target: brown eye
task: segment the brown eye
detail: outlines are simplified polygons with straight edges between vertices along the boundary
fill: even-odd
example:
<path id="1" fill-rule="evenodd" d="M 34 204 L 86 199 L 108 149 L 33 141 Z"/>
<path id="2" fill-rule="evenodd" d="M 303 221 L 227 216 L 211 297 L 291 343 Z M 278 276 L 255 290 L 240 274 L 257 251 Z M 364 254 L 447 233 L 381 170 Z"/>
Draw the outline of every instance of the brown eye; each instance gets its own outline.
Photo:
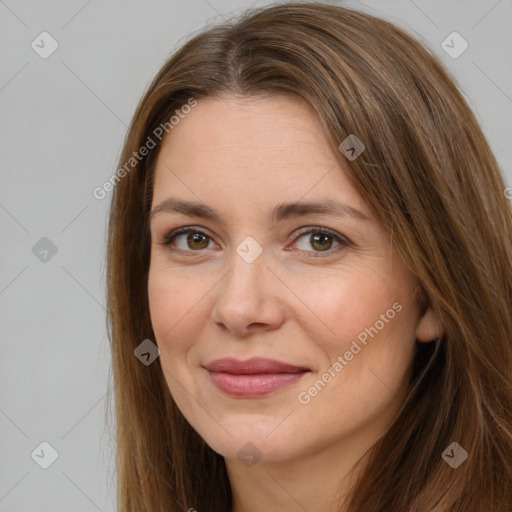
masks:
<path id="1" fill-rule="evenodd" d="M 327 250 L 331 248 L 333 241 L 331 235 L 319 234 L 314 234 L 316 235 L 311 235 L 310 240 L 311 245 L 321 251 Z"/>
<path id="2" fill-rule="evenodd" d="M 208 235 L 199 230 L 190 228 L 178 229 L 166 236 L 163 245 L 168 246 L 174 245 L 178 250 L 187 251 L 200 251 L 208 247 L 209 241 L 211 240 Z M 181 246 L 175 241 L 180 239 L 183 235 L 187 235 Z"/>
<path id="3" fill-rule="evenodd" d="M 304 246 L 298 247 L 300 251 L 306 253 L 306 257 L 321 257 L 319 253 L 326 253 L 327 256 L 336 253 L 349 245 L 349 241 L 340 235 L 325 228 L 314 228 L 302 233 L 295 241 L 296 246 L 299 240 Z M 189 253 L 198 252 L 208 248 L 211 237 L 202 231 L 194 228 L 187 227 L 175 230 L 165 237 L 162 245 L 167 246 L 172 250 L 176 250 Z M 181 237 L 187 235 L 185 239 Z M 309 234 L 309 238 L 305 237 Z"/>
<path id="4" fill-rule="evenodd" d="M 297 240 L 296 244 L 300 250 L 311 254 L 307 255 L 315 257 L 315 253 L 329 252 L 329 254 L 337 252 L 348 245 L 348 241 L 339 235 L 325 228 L 316 228 L 302 233 Z M 303 245 L 301 247 L 298 241 Z M 310 250 L 311 246 L 314 250 Z M 309 234 L 309 237 L 304 236 Z M 338 245 L 333 246 L 334 243 Z"/>
<path id="5" fill-rule="evenodd" d="M 186 242 L 190 248 L 197 249 L 202 249 L 207 247 L 208 245 L 208 238 L 207 236 L 200 233 L 189 233 L 186 239 Z"/>

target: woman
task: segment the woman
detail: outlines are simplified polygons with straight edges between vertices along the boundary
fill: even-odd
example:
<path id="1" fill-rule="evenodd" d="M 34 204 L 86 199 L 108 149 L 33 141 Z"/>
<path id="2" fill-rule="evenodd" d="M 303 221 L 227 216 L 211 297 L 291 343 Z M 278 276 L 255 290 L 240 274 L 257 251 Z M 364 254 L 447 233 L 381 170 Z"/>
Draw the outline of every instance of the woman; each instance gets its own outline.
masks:
<path id="1" fill-rule="evenodd" d="M 291 510 L 360 512 L 511 511 L 512 503 L 512 216 L 499 167 L 474 117 L 446 70 L 422 45 L 394 25 L 358 11 L 317 3 L 286 3 L 248 13 L 236 22 L 214 27 L 191 39 L 168 60 L 151 84 L 133 117 L 120 161 L 110 215 L 108 251 L 108 305 L 115 380 L 119 511 L 266 511 Z"/>

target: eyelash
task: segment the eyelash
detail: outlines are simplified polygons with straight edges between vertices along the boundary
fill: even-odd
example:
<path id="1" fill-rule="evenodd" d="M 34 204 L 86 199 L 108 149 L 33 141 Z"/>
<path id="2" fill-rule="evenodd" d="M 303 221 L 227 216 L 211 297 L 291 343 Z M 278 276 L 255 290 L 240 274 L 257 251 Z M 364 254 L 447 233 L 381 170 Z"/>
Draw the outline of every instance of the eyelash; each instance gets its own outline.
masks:
<path id="1" fill-rule="evenodd" d="M 326 253 L 329 256 L 336 254 L 351 244 L 346 238 L 327 228 L 320 227 L 316 227 L 306 231 L 300 232 L 294 242 L 295 243 L 303 236 L 309 234 L 321 234 L 330 236 L 340 244 L 333 249 L 329 249 L 325 251 L 301 251 L 305 253 L 314 253 L 306 256 L 316 258 L 326 256 L 321 256 L 322 253 Z M 199 253 L 204 251 L 202 250 L 185 250 L 174 248 L 173 250 L 171 247 L 172 242 L 179 236 L 183 234 L 187 234 L 191 233 L 195 234 L 199 234 L 211 240 L 213 239 L 206 233 L 200 229 L 197 229 L 193 227 L 183 227 L 173 231 L 164 237 L 164 241 L 159 244 L 168 248 L 173 251 L 178 251 L 184 253 Z"/>

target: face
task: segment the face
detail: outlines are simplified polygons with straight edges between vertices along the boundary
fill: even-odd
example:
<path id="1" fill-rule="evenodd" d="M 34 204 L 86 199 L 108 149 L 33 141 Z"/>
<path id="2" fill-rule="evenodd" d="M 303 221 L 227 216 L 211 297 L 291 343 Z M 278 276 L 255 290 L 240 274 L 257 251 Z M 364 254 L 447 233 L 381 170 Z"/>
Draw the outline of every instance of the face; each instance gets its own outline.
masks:
<path id="1" fill-rule="evenodd" d="M 228 459 L 256 458 L 268 462 L 287 461 L 338 447 L 367 446 L 383 433 L 402 402 L 409 381 L 415 343 L 432 337 L 428 313 L 421 314 L 404 268 L 391 240 L 347 178 L 342 156 L 331 147 L 313 110 L 303 100 L 277 96 L 270 98 L 247 98 L 203 99 L 165 138 L 156 164 L 151 222 L 152 244 L 148 288 L 151 318 L 165 376 L 172 398 L 192 426 L 214 450 Z M 310 203 L 340 206 L 331 212 L 311 207 Z M 199 203 L 199 208 L 177 202 Z"/>

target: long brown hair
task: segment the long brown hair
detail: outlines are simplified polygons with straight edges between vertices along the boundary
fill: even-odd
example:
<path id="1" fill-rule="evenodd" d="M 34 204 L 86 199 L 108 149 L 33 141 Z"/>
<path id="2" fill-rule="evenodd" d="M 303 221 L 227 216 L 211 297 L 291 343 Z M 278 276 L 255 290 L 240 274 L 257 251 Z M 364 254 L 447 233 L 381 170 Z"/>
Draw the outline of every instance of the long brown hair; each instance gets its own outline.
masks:
<path id="1" fill-rule="evenodd" d="M 109 222 L 107 276 L 108 325 L 112 349 L 115 391 L 117 455 L 116 463 L 119 511 L 144 512 L 195 510 L 213 512 L 231 511 L 231 492 L 224 459 L 207 445 L 178 410 L 170 394 L 159 359 L 147 367 L 134 356 L 134 350 L 145 339 L 155 340 L 150 320 L 147 291 L 150 248 L 148 213 L 151 205 L 154 164 L 160 145 L 154 130 L 169 123 L 171 116 L 191 100 L 233 94 L 247 97 L 265 95 L 296 95 L 313 106 L 334 148 L 353 133 L 366 145 L 363 155 L 349 162 L 339 153 L 353 183 L 393 237 L 393 241 L 422 296 L 436 310 L 444 332 L 436 341 L 418 348 L 408 396 L 388 431 L 371 449 L 370 458 L 346 504 L 348 512 L 483 512 L 510 512 L 512 505 L 512 213 L 498 164 L 474 116 L 449 72 L 423 45 L 394 25 L 365 13 L 321 3 L 286 3 L 247 12 L 241 18 L 209 28 L 189 41 L 171 56 L 151 83 L 135 113 L 125 141 L 113 195 Z M 455 470 L 441 456 L 454 441 L 468 453 L 468 459 Z M 127 163 L 151 137 L 156 146 L 145 156 Z"/>

